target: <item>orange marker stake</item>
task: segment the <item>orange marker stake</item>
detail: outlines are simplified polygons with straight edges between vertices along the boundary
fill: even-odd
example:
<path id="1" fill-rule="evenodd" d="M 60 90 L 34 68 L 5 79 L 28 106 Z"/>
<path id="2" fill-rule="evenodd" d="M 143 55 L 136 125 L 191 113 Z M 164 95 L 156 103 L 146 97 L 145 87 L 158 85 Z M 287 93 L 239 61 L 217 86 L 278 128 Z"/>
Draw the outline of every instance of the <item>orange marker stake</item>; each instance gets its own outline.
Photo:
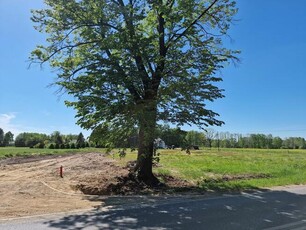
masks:
<path id="1" fill-rule="evenodd" d="M 59 169 L 60 175 L 60 177 L 63 178 L 63 166 L 60 166 L 60 171 Z"/>

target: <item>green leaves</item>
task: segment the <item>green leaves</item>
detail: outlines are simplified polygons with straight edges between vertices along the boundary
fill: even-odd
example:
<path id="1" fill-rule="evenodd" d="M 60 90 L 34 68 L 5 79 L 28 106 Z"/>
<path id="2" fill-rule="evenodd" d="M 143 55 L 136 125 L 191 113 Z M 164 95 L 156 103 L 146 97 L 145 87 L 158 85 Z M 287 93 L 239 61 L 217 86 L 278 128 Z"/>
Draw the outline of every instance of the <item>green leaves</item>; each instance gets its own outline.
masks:
<path id="1" fill-rule="evenodd" d="M 153 101 L 157 109 L 157 120 L 170 122 L 180 126 L 186 124 L 194 124 L 202 128 L 208 125 L 220 125 L 224 123 L 216 118 L 218 114 L 206 108 L 206 101 L 213 101 L 223 96 L 223 91 L 213 84 L 223 79 L 215 75 L 228 61 L 236 59 L 236 52 L 223 47 L 222 42 L 237 10 L 234 1 L 226 0 L 163 0 L 155 1 L 133 0 L 129 1 L 117 0 L 70 0 L 66 1 L 52 0 L 45 0 L 46 8 L 33 11 L 32 19 L 37 30 L 47 34 L 47 45 L 37 47 L 31 54 L 30 59 L 34 62 L 44 63 L 48 62 L 57 72 L 56 84 L 66 89 L 68 93 L 74 96 L 75 100 L 65 104 L 73 107 L 77 110 L 78 124 L 85 128 L 93 128 L 108 125 L 114 131 L 121 133 L 113 127 L 117 126 L 126 131 L 126 128 L 132 129 L 139 124 L 140 119 L 145 113 L 141 105 Z"/>

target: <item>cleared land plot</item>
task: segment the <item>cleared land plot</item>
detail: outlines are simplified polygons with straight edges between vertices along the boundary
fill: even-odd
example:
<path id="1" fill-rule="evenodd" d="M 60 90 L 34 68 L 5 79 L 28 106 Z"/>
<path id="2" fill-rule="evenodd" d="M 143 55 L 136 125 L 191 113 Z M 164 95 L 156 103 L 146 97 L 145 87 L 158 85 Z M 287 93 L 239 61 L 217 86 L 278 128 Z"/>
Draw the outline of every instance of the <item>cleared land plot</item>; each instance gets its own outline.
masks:
<path id="1" fill-rule="evenodd" d="M 23 216 L 66 211 L 90 208 L 96 205 L 101 205 L 101 202 L 93 202 L 81 192 L 77 190 L 75 186 L 79 184 L 88 185 L 92 187 L 96 186 L 100 188 L 104 185 L 115 182 L 115 175 L 127 173 L 125 170 L 113 164 L 113 160 L 109 159 L 98 153 L 88 153 L 86 154 L 79 154 L 64 156 L 51 157 L 49 156 L 26 158 L 5 159 L 0 161 L 0 219 Z M 59 175 L 59 167 L 63 165 L 63 179 Z"/>
<path id="2" fill-rule="evenodd" d="M 118 154 L 107 156 L 101 153 L 81 153 L 61 155 L 51 155 L 51 150 L 46 150 L 41 157 L 38 152 L 32 155 L 33 149 L 7 149 L 0 148 L 0 153 L 9 150 L 14 155 L 19 155 L 13 158 L 1 158 L 0 163 L 0 219 L 14 217 L 66 211 L 88 208 L 101 205 L 101 201 L 96 201 L 89 196 L 84 195 L 80 190 L 93 194 L 112 194 L 113 185 L 122 185 L 128 187 L 118 190 L 126 194 L 140 193 L 142 188 L 134 188 L 135 184 L 120 184 L 121 180 L 127 178 L 128 170 L 125 166 L 128 161 L 136 159 L 136 152 L 128 153 L 126 158 L 119 160 Z M 161 190 L 147 190 L 146 193 L 167 194 L 190 189 L 194 192 L 213 190 L 229 191 L 287 185 L 292 184 L 306 184 L 306 150 L 265 150 L 243 149 L 223 149 L 219 151 L 215 149 L 207 150 L 192 151 L 188 156 L 184 151 L 176 150 L 160 150 L 160 161 L 154 169 L 155 173 L 169 186 Z M 59 166 L 63 166 L 63 179 L 59 175 Z M 92 149 L 78 151 L 92 151 Z M 104 151 L 97 148 L 96 151 Z M 22 153 L 15 153 L 22 150 Z M 23 156 L 29 154 L 33 156 Z"/>

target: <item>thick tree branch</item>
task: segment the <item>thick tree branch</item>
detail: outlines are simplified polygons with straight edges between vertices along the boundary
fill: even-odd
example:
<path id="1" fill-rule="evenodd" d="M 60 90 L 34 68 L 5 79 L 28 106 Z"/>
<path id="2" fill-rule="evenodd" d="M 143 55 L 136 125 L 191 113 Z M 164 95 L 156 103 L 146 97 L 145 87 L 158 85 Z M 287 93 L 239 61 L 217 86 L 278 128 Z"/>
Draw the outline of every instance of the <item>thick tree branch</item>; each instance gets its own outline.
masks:
<path id="1" fill-rule="evenodd" d="M 165 60 L 167 52 L 167 49 L 165 45 L 165 27 L 164 29 L 165 22 L 163 13 L 159 13 L 158 16 L 158 24 L 159 42 L 159 51 L 160 59 L 157 66 L 155 74 L 153 76 L 153 88 L 156 93 L 157 91 L 162 77 L 162 73 L 164 69 L 165 65 Z"/>
<path id="2" fill-rule="evenodd" d="M 146 69 L 144 64 L 143 59 L 141 56 L 141 53 L 139 49 L 139 44 L 132 42 L 132 46 L 130 50 L 135 60 L 136 64 L 137 67 L 140 73 L 143 83 L 145 91 L 149 88 L 149 86 L 150 80 Z M 126 11 L 126 7 L 123 1 L 124 0 L 118 0 L 118 2 L 122 9 L 122 13 L 128 29 L 129 30 L 129 34 L 132 41 L 134 40 L 136 35 L 135 30 L 135 28 L 132 21 L 133 15 L 128 15 L 128 13 Z"/>
<path id="3" fill-rule="evenodd" d="M 167 1 L 166 5 L 169 6 L 169 7 L 171 10 L 175 2 L 174 0 L 167 0 Z"/>

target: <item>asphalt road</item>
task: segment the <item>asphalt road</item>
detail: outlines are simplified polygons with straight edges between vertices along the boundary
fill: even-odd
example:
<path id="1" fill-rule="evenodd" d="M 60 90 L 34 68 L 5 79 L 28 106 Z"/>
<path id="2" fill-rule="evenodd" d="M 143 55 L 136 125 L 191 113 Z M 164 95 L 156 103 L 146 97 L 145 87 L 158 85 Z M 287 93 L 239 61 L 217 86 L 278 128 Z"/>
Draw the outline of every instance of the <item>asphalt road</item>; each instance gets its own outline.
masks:
<path id="1" fill-rule="evenodd" d="M 306 229 L 306 188 L 301 187 L 287 189 L 280 191 L 258 191 L 250 193 L 245 193 L 233 195 L 223 195 L 210 197 L 200 196 L 166 197 L 115 197 L 107 198 L 104 205 L 94 210 L 86 211 L 78 213 L 71 213 L 19 219 L 13 220 L 0 221 L 0 229 L 11 230 L 28 230 L 57 229 L 66 229 L 70 230 L 83 229 L 89 230 L 96 229 L 195 229 L 240 230 L 255 229 L 284 230 L 288 229 L 295 230 Z"/>

